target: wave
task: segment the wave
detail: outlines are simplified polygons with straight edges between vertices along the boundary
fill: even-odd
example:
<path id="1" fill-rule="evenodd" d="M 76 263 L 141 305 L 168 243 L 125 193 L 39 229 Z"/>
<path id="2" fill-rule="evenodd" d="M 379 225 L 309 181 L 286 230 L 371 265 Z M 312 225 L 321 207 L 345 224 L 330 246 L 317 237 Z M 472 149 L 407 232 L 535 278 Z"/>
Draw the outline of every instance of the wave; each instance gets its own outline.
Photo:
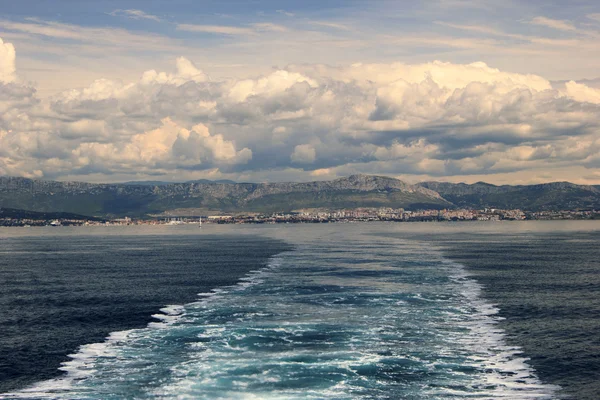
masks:
<path id="1" fill-rule="evenodd" d="M 559 386 L 542 383 L 536 374 L 534 368 L 528 364 L 529 358 L 523 356 L 522 349 L 516 346 L 511 346 L 506 343 L 506 333 L 497 325 L 503 318 L 498 315 L 500 310 L 497 306 L 489 302 L 482 296 L 483 286 L 477 282 L 462 264 L 444 258 L 440 261 L 451 269 L 450 278 L 462 286 L 461 294 L 467 301 L 466 307 L 471 308 L 469 320 L 461 322 L 468 332 L 453 339 L 472 349 L 473 354 L 468 357 L 471 365 L 485 372 L 481 377 L 481 381 L 470 396 L 477 396 L 514 399 L 521 398 L 529 399 L 536 398 L 548 399 L 555 398 Z M 446 389 L 446 393 L 456 393 L 456 391 Z"/>
<path id="2" fill-rule="evenodd" d="M 0 394 L 0 399 L 43 399 L 96 398 L 94 392 L 84 393 L 90 389 L 85 389 L 81 392 L 77 385 L 98 373 L 97 365 L 100 360 L 117 360 L 120 356 L 119 351 L 132 342 L 156 330 L 166 329 L 185 317 L 187 308 L 207 304 L 221 298 L 228 293 L 244 290 L 253 285 L 260 283 L 262 274 L 279 266 L 278 257 L 272 257 L 264 268 L 251 271 L 243 277 L 234 285 L 211 289 L 210 292 L 197 293 L 198 300 L 184 305 L 168 305 L 160 309 L 160 313 L 151 315 L 160 322 L 149 322 L 146 328 L 134 329 L 112 332 L 107 336 L 104 342 L 87 344 L 80 346 L 77 352 L 68 356 L 70 360 L 63 363 L 59 370 L 65 372 L 64 376 L 40 382 L 16 392 L 12 393 Z M 102 394 L 98 398 L 105 398 Z"/>
<path id="3" fill-rule="evenodd" d="M 481 285 L 471 278 L 462 265 L 443 258 L 440 252 L 426 243 L 360 236 L 349 233 L 323 240 L 312 235 L 295 239 L 296 250 L 273 257 L 266 267 L 248 274 L 235 285 L 198 293 L 198 301 L 181 306 L 165 306 L 147 328 L 112 333 L 105 342 L 82 346 L 61 368 L 67 376 L 37 384 L 14 394 L 10 398 L 94 399 L 125 398 L 262 399 L 279 398 L 293 399 L 494 398 L 553 398 L 558 388 L 540 381 L 519 348 L 507 345 L 504 331 L 499 326 L 498 308 L 483 298 Z"/>

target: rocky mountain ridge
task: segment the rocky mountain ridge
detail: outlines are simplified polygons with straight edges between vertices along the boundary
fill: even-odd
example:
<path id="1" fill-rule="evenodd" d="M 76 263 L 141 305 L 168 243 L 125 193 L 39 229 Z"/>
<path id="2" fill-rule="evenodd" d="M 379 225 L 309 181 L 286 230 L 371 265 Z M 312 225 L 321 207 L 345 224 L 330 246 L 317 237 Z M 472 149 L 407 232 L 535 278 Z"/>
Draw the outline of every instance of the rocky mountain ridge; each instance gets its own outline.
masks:
<path id="1" fill-rule="evenodd" d="M 273 212 L 315 207 L 340 208 L 370 207 L 417 208 L 447 208 L 453 206 L 434 191 L 417 185 L 411 185 L 393 178 L 367 175 L 355 175 L 330 181 L 322 181 L 299 183 L 244 183 L 192 182 L 155 185 L 117 184 L 95 184 L 79 182 L 59 182 L 10 177 L 0 177 L 0 206 L 26 209 L 34 211 L 56 211 L 73 212 L 89 215 L 142 215 L 150 213 L 158 213 L 173 209 L 191 208 L 210 211 L 234 212 L 238 211 Z"/>
<path id="2" fill-rule="evenodd" d="M 132 183 L 108 184 L 96 184 L 81 182 L 62 182 L 13 177 L 0 177 L 0 207 L 15 208 L 41 212 L 68 212 L 92 216 L 139 216 L 164 213 L 173 210 L 190 210 L 204 214 L 227 212 L 284 212 L 307 208 L 332 208 L 385 207 L 413 209 L 470 208 L 478 209 L 489 208 L 520 209 L 530 211 L 553 210 L 600 209 L 600 188 L 596 186 L 577 185 L 567 182 L 558 182 L 534 185 L 506 185 L 498 186 L 482 182 L 473 184 L 434 182 L 425 182 L 414 185 L 390 177 L 365 175 L 353 175 L 348 177 L 327 181 L 275 183 L 253 183 L 215 182 L 203 180 L 180 183 L 140 184 Z"/>
<path id="3" fill-rule="evenodd" d="M 486 208 L 521 209 L 530 211 L 592 209 L 600 209 L 600 187 L 587 185 L 579 185 L 568 182 L 555 182 L 542 184 L 524 185 L 503 185 L 499 186 L 483 182 L 478 182 L 473 184 L 436 182 L 423 182 L 418 185 L 437 192 L 445 199 L 451 202 L 458 207 L 473 208 L 479 209 Z"/>

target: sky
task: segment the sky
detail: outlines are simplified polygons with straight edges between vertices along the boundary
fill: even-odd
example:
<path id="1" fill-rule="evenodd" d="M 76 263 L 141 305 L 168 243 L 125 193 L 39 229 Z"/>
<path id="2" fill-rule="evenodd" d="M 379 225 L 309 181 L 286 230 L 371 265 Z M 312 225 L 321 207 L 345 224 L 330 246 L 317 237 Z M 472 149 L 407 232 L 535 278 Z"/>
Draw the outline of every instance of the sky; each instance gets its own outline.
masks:
<path id="1" fill-rule="evenodd" d="M 3 12 L 0 16 L 0 175 L 95 182 L 119 182 L 137 180 L 183 181 L 203 178 L 242 181 L 304 181 L 332 179 L 358 173 L 393 176 L 411 183 L 430 180 L 471 183 L 518 184 L 567 181 L 583 184 L 600 184 L 600 3 L 592 0 L 518 2 L 511 0 L 354 1 L 328 0 L 281 1 L 177 0 L 166 1 L 0 0 Z"/>

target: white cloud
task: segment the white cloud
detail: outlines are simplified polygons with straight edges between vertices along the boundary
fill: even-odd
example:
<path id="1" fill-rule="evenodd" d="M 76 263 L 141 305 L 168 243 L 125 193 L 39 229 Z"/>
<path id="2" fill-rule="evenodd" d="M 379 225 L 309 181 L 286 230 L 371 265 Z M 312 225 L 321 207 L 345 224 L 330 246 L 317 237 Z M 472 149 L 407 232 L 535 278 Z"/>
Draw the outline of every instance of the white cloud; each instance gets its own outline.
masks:
<path id="1" fill-rule="evenodd" d="M 15 74 L 16 70 L 15 65 L 15 50 L 14 46 L 10 43 L 4 43 L 0 37 L 0 82 L 11 82 L 15 80 Z"/>
<path id="2" fill-rule="evenodd" d="M 283 92 L 293 86 L 294 84 L 304 82 L 313 87 L 317 85 L 315 81 L 301 74 L 293 72 L 289 72 L 284 70 L 278 70 L 267 76 L 256 79 L 251 79 L 241 80 L 234 83 L 229 90 L 229 98 L 236 102 L 242 102 L 248 99 L 249 96 L 264 95 L 272 95 Z"/>
<path id="3" fill-rule="evenodd" d="M 331 178 L 336 176 L 333 173 L 332 169 L 328 168 L 322 168 L 324 169 L 319 169 L 315 170 L 310 173 L 310 176 L 315 177 L 326 177 Z"/>
<path id="4" fill-rule="evenodd" d="M 122 16 L 133 19 L 146 19 L 155 21 L 160 23 L 161 19 L 154 15 L 148 14 L 141 10 L 133 9 L 117 9 L 108 14 L 114 16 Z"/>
<path id="5" fill-rule="evenodd" d="M 287 30 L 289 29 L 282 25 L 271 23 L 266 23 L 262 22 L 264 23 L 255 23 L 251 25 L 254 29 L 260 32 L 260 31 L 267 32 L 279 32 L 279 33 L 289 31 Z"/>
<path id="6" fill-rule="evenodd" d="M 396 142 L 392 143 L 389 147 L 381 146 L 383 147 L 377 147 L 374 153 L 375 158 L 379 160 L 395 160 L 413 158 L 415 162 L 434 156 L 439 150 L 438 146 L 428 143 L 423 139 L 419 139 L 407 144 L 403 144 Z"/>
<path id="7" fill-rule="evenodd" d="M 566 95 L 570 97 L 579 102 L 587 102 L 596 104 L 600 104 L 600 89 L 592 88 L 574 81 L 570 81 L 565 84 Z"/>
<path id="8" fill-rule="evenodd" d="M 276 10 L 277 13 L 284 15 L 288 17 L 294 17 L 295 15 L 294 13 L 284 10 L 283 10 L 279 9 L 281 10 Z"/>
<path id="9" fill-rule="evenodd" d="M 2 43 L 3 78 L 0 82 L 0 174 L 55 177 L 136 178 L 153 175 L 197 177 L 205 175 L 245 180 L 326 178 L 355 172 L 453 178 L 464 176 L 506 176 L 529 171 L 562 167 L 573 171 L 587 168 L 591 177 L 600 166 L 600 92 L 584 82 L 567 82 L 557 90 L 542 76 L 505 72 L 482 63 L 458 64 L 437 61 L 417 64 L 393 63 L 361 64 L 335 67 L 310 64 L 291 66 L 249 79 L 212 80 L 188 58 L 177 58 L 173 72 L 149 70 L 132 83 L 100 78 L 84 88 L 67 90 L 47 99 L 36 98 L 35 89 L 19 82 L 14 71 L 14 55 L 11 44 Z"/>
<path id="10" fill-rule="evenodd" d="M 252 157 L 251 149 L 245 148 L 238 152 L 235 147 L 232 141 L 225 140 L 221 134 L 211 135 L 207 127 L 202 124 L 198 124 L 190 130 L 181 130 L 173 146 L 174 155 L 199 161 L 205 157 L 214 162 L 235 163 L 246 164 Z"/>
<path id="11" fill-rule="evenodd" d="M 301 163 L 307 163 L 309 164 L 314 162 L 316 158 L 316 151 L 314 147 L 308 144 L 304 144 L 295 146 L 294 150 L 290 157 L 292 162 Z"/>
<path id="12" fill-rule="evenodd" d="M 178 24 L 177 29 L 182 31 L 195 32 L 234 36 L 237 35 L 255 35 L 257 34 L 256 30 L 252 28 L 232 26 L 220 25 L 208 25 L 186 24 Z"/>
<path id="13" fill-rule="evenodd" d="M 567 21 L 553 19 L 541 16 L 533 18 L 530 22 L 532 24 L 544 26 L 555 29 L 565 31 L 577 31 L 576 27 L 571 23 Z"/>
<path id="14" fill-rule="evenodd" d="M 352 29 L 346 25 L 339 23 L 327 21 L 310 21 L 309 23 L 312 25 L 320 26 L 322 27 L 331 28 L 344 31 L 349 31 Z"/>
<path id="15" fill-rule="evenodd" d="M 557 32 L 515 24 L 514 19 L 497 16 L 490 21 L 488 15 L 471 15 L 468 24 L 459 24 L 460 19 L 438 6 L 417 5 L 424 13 L 401 14 L 396 7 L 373 5 L 374 11 L 357 14 L 347 12 L 352 6 L 329 18 L 327 13 L 301 13 L 295 18 L 287 18 L 282 14 L 267 13 L 258 19 L 256 15 L 229 15 L 227 20 L 217 16 L 212 22 L 197 23 L 182 15 L 168 24 L 133 24 L 136 30 L 127 30 L 113 25 L 130 24 L 134 21 L 113 18 L 106 21 L 110 26 L 81 26 L 37 19 L 21 19 L 8 13 L 0 23 L 3 38 L 18 45 L 22 64 L 21 75 L 26 79 L 39 82 L 38 91 L 43 94 L 85 85 L 90 81 L 101 77 L 131 81 L 143 70 L 152 68 L 167 70 L 167 60 L 180 55 L 202 61 L 202 69 L 216 79 L 252 77 L 267 73 L 273 65 L 281 67 L 293 63 L 324 63 L 332 65 L 343 65 L 362 60 L 388 64 L 400 60 L 416 63 L 437 59 L 462 64 L 481 59 L 503 71 L 532 72 L 555 80 L 576 77 L 595 77 L 600 59 L 597 54 L 598 33 L 592 19 L 577 19 L 576 6 L 569 14 L 579 29 L 566 37 L 557 37 Z M 391 21 L 401 16 L 412 22 L 405 24 L 382 23 L 380 17 L 385 8 L 392 9 L 385 20 Z M 195 34 L 176 30 L 178 24 L 202 31 L 206 34 Z M 515 12 L 533 16 L 531 9 L 517 8 Z M 474 2 L 470 12 L 479 13 Z M 528 36 L 533 30 L 539 36 Z M 156 32 L 141 32 L 140 28 Z M 499 10 L 508 11 L 504 4 Z M 553 14 L 547 17 L 560 18 Z"/>
<path id="16" fill-rule="evenodd" d="M 113 27 L 87 27 L 59 22 L 42 20 L 37 18 L 27 18 L 25 22 L 17 22 L 6 20 L 0 20 L 0 27 L 7 32 L 18 32 L 33 38 L 38 37 L 49 39 L 76 42 L 82 42 L 92 44 L 95 46 L 117 46 L 120 48 L 133 49 L 137 50 L 148 49 L 156 50 L 161 49 L 171 49 L 173 45 L 170 40 L 162 36 L 148 33 L 142 34 L 131 32 L 125 29 Z"/>
<path id="17" fill-rule="evenodd" d="M 506 72 L 490 67 L 481 61 L 468 64 L 456 64 L 448 62 L 434 61 L 429 63 L 415 64 L 397 63 L 375 64 L 369 64 L 357 63 L 345 68 L 337 68 L 321 65 L 305 65 L 292 68 L 309 76 L 313 74 L 326 75 L 335 75 L 336 79 L 346 82 L 356 81 L 365 84 L 373 82 L 380 86 L 395 82 L 401 79 L 409 83 L 419 83 L 430 77 L 438 85 L 444 88 L 451 89 L 463 88 L 471 82 L 478 82 L 494 84 L 508 88 L 516 87 L 529 88 L 539 91 L 552 88 L 550 82 L 541 76 L 530 74 L 522 74 Z"/>
<path id="18" fill-rule="evenodd" d="M 204 82 L 208 80 L 208 76 L 202 71 L 197 68 L 191 61 L 184 57 L 178 57 L 176 60 L 176 64 L 177 72 L 174 74 L 168 74 L 163 72 L 159 73 L 154 70 L 145 71 L 141 79 L 141 83 L 149 84 L 152 83 L 167 84 L 165 83 L 174 84 L 182 84 L 189 81 L 198 82 Z"/>
<path id="19" fill-rule="evenodd" d="M 135 135 L 127 142 L 118 144 L 93 142 L 83 143 L 73 150 L 74 163 L 77 167 L 92 166 L 100 167 L 110 165 L 116 169 L 124 169 L 133 168 L 150 172 L 154 169 L 194 168 L 204 170 L 228 164 L 247 163 L 252 157 L 252 151 L 246 148 L 237 151 L 232 141 L 225 140 L 221 134 L 212 135 L 204 124 L 195 125 L 189 130 L 177 124 L 169 118 L 164 118 L 158 128 Z"/>
<path id="20" fill-rule="evenodd" d="M 264 33 L 278 33 L 287 32 L 289 29 L 282 25 L 264 22 L 262 23 L 254 23 L 247 26 L 212 25 L 190 24 L 178 24 L 177 29 L 182 31 L 206 33 L 219 35 L 232 36 L 255 36 Z"/>

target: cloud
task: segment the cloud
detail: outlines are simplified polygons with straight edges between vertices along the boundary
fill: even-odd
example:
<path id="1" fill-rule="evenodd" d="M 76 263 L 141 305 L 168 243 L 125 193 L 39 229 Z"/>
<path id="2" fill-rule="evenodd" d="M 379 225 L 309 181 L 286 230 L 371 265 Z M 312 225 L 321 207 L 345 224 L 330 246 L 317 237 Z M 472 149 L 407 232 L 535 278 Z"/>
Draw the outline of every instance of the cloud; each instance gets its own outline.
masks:
<path id="1" fill-rule="evenodd" d="M 316 158 L 316 153 L 315 148 L 308 144 L 303 144 L 295 146 L 294 150 L 290 157 L 291 161 L 297 163 L 313 163 Z"/>
<path id="2" fill-rule="evenodd" d="M 160 23 L 161 19 L 154 15 L 148 14 L 141 10 L 133 9 L 117 9 L 109 13 L 109 15 L 114 16 L 121 16 L 126 17 L 132 19 L 138 19 L 136 20 L 143 19 L 152 20 Z"/>
<path id="3" fill-rule="evenodd" d="M 579 102 L 587 102 L 595 104 L 600 104 L 600 89 L 596 89 L 574 81 L 570 81 L 565 84 L 565 89 L 566 93 L 569 97 L 574 99 Z"/>
<path id="4" fill-rule="evenodd" d="M 15 59 L 16 55 L 14 46 L 10 43 L 4 43 L 0 37 L 0 82 L 11 82 L 15 80 L 15 74 L 16 70 L 15 63 Z"/>
<path id="5" fill-rule="evenodd" d="M 37 18 L 26 18 L 24 23 L 6 20 L 0 20 L 0 26 L 7 32 L 18 32 L 32 38 L 38 38 L 52 40 L 52 45 L 56 45 L 56 39 L 62 44 L 85 43 L 91 46 L 108 46 L 116 48 L 139 51 L 144 50 L 172 50 L 177 47 L 171 39 L 154 33 L 139 33 L 120 28 L 110 26 L 104 27 L 94 27 L 77 25 L 45 20 Z"/>
<path id="6" fill-rule="evenodd" d="M 337 79 L 346 82 L 354 81 L 362 85 L 374 83 L 379 87 L 384 87 L 389 84 L 402 80 L 411 83 L 421 83 L 430 77 L 437 85 L 447 89 L 457 89 L 466 87 L 470 82 L 478 82 L 496 84 L 508 90 L 513 87 L 528 88 L 538 91 L 550 89 L 551 85 L 548 80 L 540 76 L 532 74 L 522 74 L 506 72 L 493 68 L 482 62 L 476 62 L 468 64 L 456 64 L 448 62 L 435 61 L 421 64 L 391 63 L 379 63 L 369 64 L 357 63 L 345 68 L 337 68 L 321 65 L 307 65 L 290 68 L 304 73 L 308 76 L 317 75 L 333 76 Z"/>
<path id="7" fill-rule="evenodd" d="M 310 176 L 317 177 L 335 177 L 332 170 L 328 168 L 325 168 L 321 169 L 315 170 L 310 173 Z"/>
<path id="8" fill-rule="evenodd" d="M 132 20 L 102 19 L 107 26 L 78 25 L 6 14 L 0 22 L 0 29 L 5 39 L 18 45 L 23 68 L 21 72 L 24 77 L 40 83 L 37 88 L 41 94 L 82 86 L 99 77 L 132 81 L 144 69 L 168 69 L 167 60 L 180 55 L 202 61 L 202 69 L 215 78 L 235 77 L 244 78 L 265 74 L 274 65 L 281 67 L 291 63 L 323 63 L 341 65 L 362 60 L 389 63 L 402 60 L 414 63 L 440 59 L 458 64 L 481 60 L 504 71 L 531 72 L 554 79 L 571 79 L 575 77 L 594 77 L 598 66 L 596 26 L 591 19 L 576 18 L 584 9 L 574 8 L 570 14 L 572 24 L 580 29 L 567 37 L 557 37 L 557 31 L 515 23 L 514 19 L 481 15 L 477 2 L 471 2 L 468 23 L 453 12 L 451 7 L 441 9 L 442 4 L 417 6 L 414 13 L 402 13 L 403 6 L 376 6 L 357 14 L 355 6 L 345 7 L 336 14 L 301 11 L 294 19 L 272 12 L 259 17 L 253 14 L 230 16 L 227 21 L 215 14 L 213 20 L 193 21 L 182 15 L 168 24 L 136 23 Z M 517 12 L 530 15 L 526 21 L 542 13 L 517 8 Z M 54 69 L 52 79 L 41 69 Z M 407 23 L 392 24 L 393 18 L 399 18 Z M 122 29 L 130 23 L 136 30 Z M 508 12 L 507 7 L 502 6 L 499 12 Z M 546 17 L 559 19 L 556 13 Z M 164 21 L 173 19 L 164 15 Z M 142 32 L 141 28 L 155 32 Z M 380 15 L 387 15 L 384 22 Z"/>
<path id="9" fill-rule="evenodd" d="M 295 15 L 296 14 L 288 11 L 284 10 L 279 9 L 281 10 L 276 10 L 277 13 L 284 15 L 288 17 L 294 17 Z"/>
<path id="10" fill-rule="evenodd" d="M 176 60 L 176 64 L 177 72 L 174 74 L 170 74 L 153 70 L 145 71 L 141 79 L 141 83 L 149 84 L 154 83 L 164 84 L 168 83 L 178 85 L 189 81 L 198 82 L 204 82 L 208 80 L 208 76 L 202 71 L 197 68 L 191 61 L 184 57 L 178 57 Z"/>
<path id="11" fill-rule="evenodd" d="M 455 29 L 487 35 L 494 36 L 504 37 L 514 39 L 525 40 L 530 41 L 534 39 L 533 37 L 529 37 L 524 35 L 509 33 L 504 32 L 497 29 L 492 28 L 488 26 L 476 25 L 467 25 L 451 23 L 440 21 L 435 21 L 435 24 Z"/>
<path id="12" fill-rule="evenodd" d="M 338 23 L 326 21 L 310 21 L 309 23 L 312 25 L 320 26 L 345 31 L 349 31 L 352 29 L 346 25 Z"/>
<path id="13" fill-rule="evenodd" d="M 219 35 L 234 36 L 253 36 L 268 32 L 273 32 L 280 33 L 289 31 L 286 27 L 278 24 L 270 23 L 254 23 L 247 26 L 210 25 L 182 24 L 177 24 L 177 29 L 182 31 L 206 33 Z"/>
<path id="14" fill-rule="evenodd" d="M 260 32 L 286 32 L 289 30 L 285 26 L 277 24 L 271 23 L 255 23 L 251 25 L 254 29 Z"/>
<path id="15" fill-rule="evenodd" d="M 503 176 L 559 168 L 588 172 L 584 176 L 593 176 L 600 163 L 600 92 L 587 81 L 569 81 L 559 86 L 538 75 L 505 72 L 481 62 L 462 64 L 444 62 L 355 64 L 337 67 L 317 64 L 290 65 L 250 79 L 212 79 L 188 58 L 176 58 L 172 72 L 149 69 L 132 82 L 99 78 L 84 88 L 66 90 L 48 99 L 38 99 L 35 88 L 21 82 L 14 70 L 15 60 L 13 45 L 1 42 L 0 65 L 4 65 L 0 85 L 0 174 L 78 179 L 122 179 L 155 176 L 217 177 L 247 180 L 328 178 L 355 172 L 455 179 L 473 176 Z"/>
<path id="16" fill-rule="evenodd" d="M 315 81 L 299 73 L 284 71 L 286 70 L 279 70 L 267 76 L 256 79 L 249 79 L 236 81 L 228 90 L 228 95 L 231 100 L 238 103 L 246 100 L 251 96 L 279 93 L 288 89 L 298 83 L 304 82 L 313 87 L 317 85 Z"/>
<path id="17" fill-rule="evenodd" d="M 541 16 L 539 16 L 532 19 L 529 23 L 537 25 L 545 26 L 551 28 L 564 31 L 577 31 L 576 27 L 569 22 L 568 21 L 552 19 Z"/>
<path id="18" fill-rule="evenodd" d="M 91 166 L 101 171 L 110 163 L 111 168 L 124 170 L 134 168 L 150 172 L 154 169 L 190 169 L 207 170 L 216 166 L 248 162 L 252 157 L 252 153 L 247 147 L 237 152 L 233 142 L 225 140 L 221 134 L 212 135 L 204 124 L 195 125 L 190 129 L 186 129 L 168 118 L 164 118 L 158 128 L 149 131 L 134 135 L 130 140 L 120 144 L 91 142 L 81 144 L 71 152 L 75 158 L 74 164 L 80 168 Z"/>
<path id="19" fill-rule="evenodd" d="M 182 31 L 195 32 L 214 34 L 223 35 L 233 36 L 240 35 L 244 36 L 247 35 L 255 35 L 257 34 L 256 30 L 252 28 L 232 26 L 220 25 L 208 25 L 186 24 L 178 24 L 177 29 Z"/>

